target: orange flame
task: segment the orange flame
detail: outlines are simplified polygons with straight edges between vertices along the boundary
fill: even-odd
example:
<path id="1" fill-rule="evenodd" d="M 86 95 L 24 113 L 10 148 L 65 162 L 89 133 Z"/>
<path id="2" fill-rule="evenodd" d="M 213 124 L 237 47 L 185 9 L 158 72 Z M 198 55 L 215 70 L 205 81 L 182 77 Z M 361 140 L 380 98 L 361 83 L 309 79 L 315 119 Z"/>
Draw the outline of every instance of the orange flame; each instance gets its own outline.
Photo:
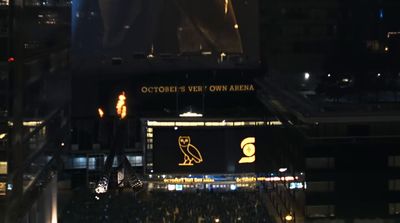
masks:
<path id="1" fill-rule="evenodd" d="M 100 108 L 98 108 L 98 111 L 100 118 L 103 118 L 104 115 L 104 111 Z"/>
<path id="2" fill-rule="evenodd" d="M 126 99 L 125 92 L 122 92 L 118 97 L 118 101 L 116 107 L 117 115 L 121 118 L 119 119 L 124 119 L 126 117 L 127 113 L 126 102 L 125 104 Z"/>

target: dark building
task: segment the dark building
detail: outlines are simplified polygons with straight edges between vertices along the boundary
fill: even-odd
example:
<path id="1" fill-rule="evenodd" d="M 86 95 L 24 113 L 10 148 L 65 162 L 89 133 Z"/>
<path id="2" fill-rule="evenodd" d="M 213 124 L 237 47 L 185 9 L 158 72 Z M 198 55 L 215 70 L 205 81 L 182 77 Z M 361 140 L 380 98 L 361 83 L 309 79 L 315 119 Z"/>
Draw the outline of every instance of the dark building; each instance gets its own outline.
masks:
<path id="1" fill-rule="evenodd" d="M 65 70 L 68 64 L 69 38 L 69 3 L 62 1 L 7 1 L 0 1 L 1 46 L 0 93 L 0 193 L 0 222 L 54 222 L 57 218 L 57 174 L 58 170 L 55 164 L 59 158 L 59 151 L 65 146 L 64 141 L 69 128 L 68 111 L 68 74 Z"/>
<path id="2" fill-rule="evenodd" d="M 182 191 L 251 191 L 252 197 L 241 193 L 229 195 L 226 199 L 251 199 L 248 216 L 273 222 L 397 222 L 400 212 L 400 190 L 399 115 L 400 67 L 398 61 L 400 54 L 400 2 L 395 0 L 347 1 L 243 0 L 129 1 L 125 0 L 31 1 L 0 0 L 0 70 L 0 222 L 55 222 L 100 221 L 151 219 L 168 215 L 168 219 L 177 216 L 176 206 L 164 213 L 163 198 L 169 199 Z M 136 189 L 144 185 L 146 192 L 162 192 L 142 203 Z M 127 196 L 121 200 L 114 194 L 133 194 L 134 202 Z M 147 210 L 146 202 L 160 202 Z"/>

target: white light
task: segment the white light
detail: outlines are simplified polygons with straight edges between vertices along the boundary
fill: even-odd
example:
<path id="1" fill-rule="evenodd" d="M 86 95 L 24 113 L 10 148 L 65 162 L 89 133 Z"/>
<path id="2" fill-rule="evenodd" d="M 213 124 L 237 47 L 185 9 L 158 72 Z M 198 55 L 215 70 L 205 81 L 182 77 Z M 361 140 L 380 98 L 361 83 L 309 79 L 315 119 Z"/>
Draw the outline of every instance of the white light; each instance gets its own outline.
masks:
<path id="1" fill-rule="evenodd" d="M 237 186 L 235 184 L 231 184 L 230 187 L 231 190 L 236 190 Z"/>
<path id="2" fill-rule="evenodd" d="M 310 78 L 310 73 L 306 72 L 305 74 L 304 72 L 304 79 L 307 80 Z"/>
<path id="3" fill-rule="evenodd" d="M 331 77 L 331 74 L 326 75 L 329 77 Z"/>
<path id="4" fill-rule="evenodd" d="M 181 117 L 203 117 L 203 114 L 198 113 L 194 113 L 189 111 L 190 112 L 186 112 L 179 115 Z"/>
<path id="5" fill-rule="evenodd" d="M 165 178 L 166 176 L 167 175 L 162 175 L 162 178 Z"/>
<path id="6" fill-rule="evenodd" d="M 152 175 L 150 173 L 149 178 L 152 178 Z"/>
<path id="7" fill-rule="evenodd" d="M 61 146 L 64 147 L 65 145 L 64 141 L 63 143 L 62 141 Z"/>
<path id="8" fill-rule="evenodd" d="M 220 222 L 220 220 L 221 219 L 217 218 L 216 217 L 215 222 L 219 223 L 217 222 Z"/>
<path id="9" fill-rule="evenodd" d="M 176 185 L 172 184 L 168 184 L 168 186 L 167 186 L 169 191 L 174 191 L 176 189 Z"/>
<path id="10" fill-rule="evenodd" d="M 204 55 L 212 55 L 212 52 L 208 51 L 205 51 L 200 54 Z"/>
<path id="11" fill-rule="evenodd" d="M 178 127 L 176 126 L 175 125 L 174 130 L 178 130 Z"/>
<path id="12" fill-rule="evenodd" d="M 351 81 L 347 78 L 344 78 L 343 77 L 342 82 L 348 82 Z"/>
<path id="13" fill-rule="evenodd" d="M 285 215 L 285 220 L 288 221 L 292 221 L 293 220 L 293 216 L 289 214 L 286 216 Z"/>
<path id="14" fill-rule="evenodd" d="M 101 199 L 96 195 L 95 198 L 97 200 Z"/>
<path id="15" fill-rule="evenodd" d="M 381 73 L 379 73 L 378 72 L 377 77 L 380 77 L 381 75 Z"/>
<path id="16" fill-rule="evenodd" d="M 283 172 L 287 171 L 287 168 L 279 168 L 279 172 Z"/>
<path id="17" fill-rule="evenodd" d="M 1 135 L 0 133 L 0 140 L 5 138 L 6 137 L 6 133 L 2 133 Z"/>

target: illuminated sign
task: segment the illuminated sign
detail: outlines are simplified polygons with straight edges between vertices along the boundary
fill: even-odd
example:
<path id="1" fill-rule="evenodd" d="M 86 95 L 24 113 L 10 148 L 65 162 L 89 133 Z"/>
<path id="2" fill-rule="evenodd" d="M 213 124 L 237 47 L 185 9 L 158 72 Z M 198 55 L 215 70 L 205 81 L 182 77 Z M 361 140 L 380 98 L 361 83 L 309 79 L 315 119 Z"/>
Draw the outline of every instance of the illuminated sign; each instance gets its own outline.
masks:
<path id="1" fill-rule="evenodd" d="M 6 195 L 6 182 L 0 182 L 0 197 L 2 195 Z"/>
<path id="2" fill-rule="evenodd" d="M 5 162 L 0 162 L 0 174 L 7 174 L 7 164 L 9 163 Z"/>
<path id="3" fill-rule="evenodd" d="M 177 86 L 173 85 L 167 86 L 144 86 L 140 87 L 140 92 L 143 94 L 159 94 L 180 93 L 198 93 L 209 92 L 213 93 L 224 92 L 254 92 L 256 87 L 252 84 L 232 84 L 230 85 L 189 85 Z"/>
<path id="4" fill-rule="evenodd" d="M 211 178 L 166 178 L 168 179 L 163 179 L 163 182 L 166 183 L 173 183 L 177 184 L 181 183 L 210 183 L 215 182 L 215 180 Z"/>
<path id="5" fill-rule="evenodd" d="M 246 157 L 242 157 L 239 161 L 239 163 L 254 163 L 256 158 L 255 154 L 255 150 L 256 148 L 254 142 L 255 144 L 255 137 L 247 137 L 241 141 L 240 148 L 241 148 L 243 153 L 245 156 Z"/>
<path id="6" fill-rule="evenodd" d="M 147 140 L 151 141 L 146 147 L 153 158 L 151 164 L 152 173 L 183 173 L 187 174 L 200 173 L 198 174 L 210 173 L 214 174 L 221 173 L 250 173 L 262 171 L 267 171 L 272 169 L 270 160 L 272 156 L 267 155 L 277 149 L 282 142 L 276 135 L 280 134 L 281 130 L 274 127 L 266 127 L 240 126 L 234 127 L 218 126 L 214 127 L 204 126 L 184 126 L 180 125 L 177 129 L 172 126 L 151 127 L 151 133 L 147 132 Z"/>
<path id="7" fill-rule="evenodd" d="M 200 163 L 204 161 L 200 152 L 195 146 L 191 144 L 191 138 L 188 136 L 179 136 L 178 140 L 178 144 L 180 149 L 184 156 L 184 160 L 183 163 L 180 163 L 177 165 L 182 166 L 191 166 L 195 165 L 191 162 Z"/>

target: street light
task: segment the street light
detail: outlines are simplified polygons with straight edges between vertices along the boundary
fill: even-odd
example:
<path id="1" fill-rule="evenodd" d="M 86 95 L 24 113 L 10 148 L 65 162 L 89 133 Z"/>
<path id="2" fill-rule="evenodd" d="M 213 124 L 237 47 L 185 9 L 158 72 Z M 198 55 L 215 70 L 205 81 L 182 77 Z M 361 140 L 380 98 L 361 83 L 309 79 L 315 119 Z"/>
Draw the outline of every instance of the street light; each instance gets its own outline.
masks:
<path id="1" fill-rule="evenodd" d="M 304 74 L 304 79 L 307 80 L 310 78 L 310 73 L 306 72 Z"/>

